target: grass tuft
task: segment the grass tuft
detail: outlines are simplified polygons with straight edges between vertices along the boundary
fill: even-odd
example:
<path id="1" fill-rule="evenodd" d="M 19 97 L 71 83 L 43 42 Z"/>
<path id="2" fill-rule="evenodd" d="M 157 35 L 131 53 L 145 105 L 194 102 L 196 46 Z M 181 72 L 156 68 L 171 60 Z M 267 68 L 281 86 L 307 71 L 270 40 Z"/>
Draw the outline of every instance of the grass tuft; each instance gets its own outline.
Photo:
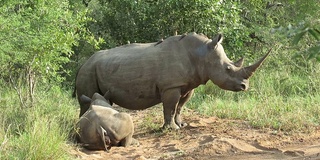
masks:
<path id="1" fill-rule="evenodd" d="M 14 102 L 10 101 L 10 96 L 15 97 L 14 92 L 7 89 L 7 96 L 0 100 L 5 102 L 8 106 L 3 106 L 2 111 L 0 114 L 0 141 L 1 145 L 0 154 L 0 159 L 74 159 L 74 157 L 70 156 L 69 151 L 72 145 L 68 145 L 75 123 L 77 119 L 77 107 L 75 100 L 66 97 L 66 92 L 62 92 L 58 90 L 51 90 L 44 95 L 40 96 L 41 92 L 35 97 L 38 97 L 33 107 L 22 108 Z"/>

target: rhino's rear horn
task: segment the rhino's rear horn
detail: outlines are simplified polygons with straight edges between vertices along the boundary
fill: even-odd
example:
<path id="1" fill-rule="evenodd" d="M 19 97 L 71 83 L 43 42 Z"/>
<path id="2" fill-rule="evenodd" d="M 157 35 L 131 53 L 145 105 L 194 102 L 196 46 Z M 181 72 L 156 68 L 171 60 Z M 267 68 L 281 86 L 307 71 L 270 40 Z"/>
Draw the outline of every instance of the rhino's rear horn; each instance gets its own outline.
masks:
<path id="1" fill-rule="evenodd" d="M 262 57 L 259 61 L 252 65 L 248 66 L 244 68 L 244 78 L 247 79 L 253 75 L 253 74 L 256 70 L 264 61 L 267 57 L 271 51 L 273 49 L 270 49 L 266 55 Z"/>
<path id="2" fill-rule="evenodd" d="M 238 67 L 242 67 L 244 62 L 244 58 L 242 56 L 242 58 L 235 62 L 234 63 L 235 66 Z"/>

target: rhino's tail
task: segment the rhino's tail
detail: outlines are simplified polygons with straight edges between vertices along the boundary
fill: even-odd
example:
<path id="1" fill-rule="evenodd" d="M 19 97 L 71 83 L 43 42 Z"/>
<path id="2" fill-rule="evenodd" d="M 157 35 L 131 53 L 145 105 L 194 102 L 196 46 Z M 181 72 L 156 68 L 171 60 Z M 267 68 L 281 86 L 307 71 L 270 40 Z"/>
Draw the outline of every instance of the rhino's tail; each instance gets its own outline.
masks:
<path id="1" fill-rule="evenodd" d="M 77 97 L 76 96 L 76 85 L 74 85 L 74 89 L 72 95 L 73 98 Z"/>

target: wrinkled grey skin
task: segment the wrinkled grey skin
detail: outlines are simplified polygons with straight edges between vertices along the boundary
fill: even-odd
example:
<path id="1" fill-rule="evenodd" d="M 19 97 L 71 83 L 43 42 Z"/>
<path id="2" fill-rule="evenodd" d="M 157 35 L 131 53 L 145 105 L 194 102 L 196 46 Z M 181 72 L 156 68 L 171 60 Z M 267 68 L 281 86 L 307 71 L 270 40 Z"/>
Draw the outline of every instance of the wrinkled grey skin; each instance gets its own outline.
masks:
<path id="1" fill-rule="evenodd" d="M 93 99 L 83 95 L 79 98 L 81 102 L 90 105 L 89 109 L 81 116 L 78 125 L 79 131 L 77 137 L 78 140 L 85 148 L 93 150 L 109 150 L 113 146 L 128 146 L 131 144 L 137 144 L 138 142 L 132 138 L 134 131 L 134 127 L 133 122 L 130 115 L 126 113 L 121 113 L 111 108 L 110 102 L 98 93 L 95 93 L 92 98 Z M 105 94 L 105 97 L 108 97 L 108 94 Z"/>
<path id="2" fill-rule="evenodd" d="M 217 35 L 214 39 L 209 39 L 205 36 L 194 33 L 185 35 L 172 36 L 158 43 L 149 43 L 141 44 L 135 43 L 97 52 L 89 58 L 85 64 L 79 69 L 76 80 L 76 90 L 78 96 L 84 94 L 90 96 L 96 92 L 103 93 L 109 90 L 111 94 L 110 100 L 122 107 L 129 109 L 138 110 L 147 108 L 162 102 L 163 103 L 164 123 L 164 127 L 178 129 L 186 125 L 181 119 L 180 114 L 182 106 L 189 100 L 193 93 L 193 89 L 210 80 L 221 88 L 226 90 L 235 91 L 244 91 L 248 89 L 249 85 L 249 78 L 265 59 L 268 54 L 251 66 L 242 67 L 243 59 L 233 62 L 227 57 L 221 44 L 222 40 L 222 35 Z M 80 102 L 81 109 L 80 116 L 87 110 L 88 106 Z"/>

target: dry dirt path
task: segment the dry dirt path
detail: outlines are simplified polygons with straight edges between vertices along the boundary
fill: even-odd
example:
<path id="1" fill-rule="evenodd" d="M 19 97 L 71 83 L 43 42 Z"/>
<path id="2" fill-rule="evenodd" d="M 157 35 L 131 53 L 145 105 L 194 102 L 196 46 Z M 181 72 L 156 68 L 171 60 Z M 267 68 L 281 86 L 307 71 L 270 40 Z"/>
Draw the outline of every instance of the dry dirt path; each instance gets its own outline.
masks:
<path id="1" fill-rule="evenodd" d="M 153 107 L 153 108 L 141 111 L 132 111 L 124 110 L 129 113 L 133 118 L 135 126 L 135 132 L 134 137 L 140 142 L 140 146 L 120 147 L 112 147 L 109 152 L 101 151 L 90 151 L 80 148 L 75 149 L 71 152 L 79 159 L 94 160 L 106 159 L 115 160 L 117 159 L 122 160 L 128 159 L 139 160 L 168 159 L 187 160 L 220 159 L 228 160 L 239 159 L 255 160 L 258 159 L 266 160 L 281 159 L 307 159 L 320 160 L 320 126 L 314 133 L 304 134 L 287 134 L 266 129 L 257 130 L 252 128 L 243 121 L 219 119 L 220 118 L 202 116 L 191 110 L 184 111 L 183 116 L 184 120 L 189 124 L 186 128 L 176 131 L 161 132 L 155 130 L 162 125 L 162 111 L 161 107 Z"/>

